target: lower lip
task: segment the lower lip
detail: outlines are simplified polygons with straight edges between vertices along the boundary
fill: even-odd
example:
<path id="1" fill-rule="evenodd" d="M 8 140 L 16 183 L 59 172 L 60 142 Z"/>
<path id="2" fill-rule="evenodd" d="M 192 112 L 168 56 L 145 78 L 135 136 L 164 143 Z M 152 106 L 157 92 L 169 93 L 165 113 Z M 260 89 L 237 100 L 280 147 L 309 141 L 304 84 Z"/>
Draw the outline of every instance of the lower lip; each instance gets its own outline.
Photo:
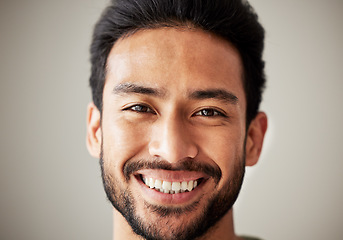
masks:
<path id="1" fill-rule="evenodd" d="M 193 190 L 189 192 L 186 192 L 174 194 L 169 194 L 160 192 L 154 189 L 149 188 L 148 186 L 144 184 L 139 175 L 134 178 L 138 182 L 143 193 L 143 197 L 149 202 L 153 202 L 158 204 L 171 205 L 180 205 L 189 203 L 194 202 L 198 199 L 197 196 L 199 196 L 203 187 L 207 180 L 203 180 L 201 184 L 200 184 Z"/>

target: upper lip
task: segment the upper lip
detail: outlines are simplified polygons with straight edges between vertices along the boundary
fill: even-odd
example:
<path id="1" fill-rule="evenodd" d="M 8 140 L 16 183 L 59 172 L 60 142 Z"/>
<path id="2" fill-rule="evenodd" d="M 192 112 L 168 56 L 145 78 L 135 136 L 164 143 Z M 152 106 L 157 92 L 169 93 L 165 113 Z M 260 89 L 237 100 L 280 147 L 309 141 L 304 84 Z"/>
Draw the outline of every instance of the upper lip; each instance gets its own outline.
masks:
<path id="1" fill-rule="evenodd" d="M 141 175 L 148 178 L 150 177 L 155 179 L 159 179 L 164 181 L 177 182 L 189 181 L 198 179 L 202 178 L 206 179 L 210 177 L 204 173 L 200 172 L 190 171 L 176 171 L 157 169 L 143 169 L 138 171 L 133 175 Z"/>

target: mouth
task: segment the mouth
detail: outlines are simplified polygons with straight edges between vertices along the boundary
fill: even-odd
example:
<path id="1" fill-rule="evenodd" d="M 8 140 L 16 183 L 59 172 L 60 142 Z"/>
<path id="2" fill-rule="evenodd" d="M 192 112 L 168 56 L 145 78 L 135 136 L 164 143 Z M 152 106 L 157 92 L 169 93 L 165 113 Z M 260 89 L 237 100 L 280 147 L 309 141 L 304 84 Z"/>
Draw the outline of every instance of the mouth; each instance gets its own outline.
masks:
<path id="1" fill-rule="evenodd" d="M 175 206 L 180 206 L 190 204 L 200 199 L 206 191 L 209 187 L 211 177 L 201 172 L 189 171 L 174 171 L 158 169 L 143 169 L 145 170 L 140 170 L 133 174 L 136 184 L 138 182 L 137 189 L 145 201 L 151 204 Z"/>
<path id="2" fill-rule="evenodd" d="M 202 184 L 205 180 L 204 178 L 198 178 L 193 180 L 185 181 L 169 181 L 145 176 L 141 174 L 137 175 L 141 181 L 148 187 L 151 189 L 155 189 L 156 191 L 167 194 L 177 194 L 181 193 L 190 192 L 192 191 Z"/>

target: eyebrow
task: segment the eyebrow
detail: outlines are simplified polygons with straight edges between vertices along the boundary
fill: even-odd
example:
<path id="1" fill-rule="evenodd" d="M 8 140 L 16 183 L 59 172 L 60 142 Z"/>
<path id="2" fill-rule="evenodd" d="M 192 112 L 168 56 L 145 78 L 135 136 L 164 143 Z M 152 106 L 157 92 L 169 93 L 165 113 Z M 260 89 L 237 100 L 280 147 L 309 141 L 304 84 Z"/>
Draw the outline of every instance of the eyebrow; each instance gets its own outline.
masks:
<path id="1" fill-rule="evenodd" d="M 236 105 L 238 102 L 238 98 L 234 94 L 223 89 L 208 89 L 204 90 L 197 90 L 190 93 L 188 97 L 193 100 L 216 99 L 231 104 Z M 153 96 L 162 98 L 166 96 L 166 90 L 160 89 L 138 85 L 139 84 L 124 82 L 126 83 L 121 83 L 115 86 L 113 90 L 113 94 L 120 94 L 124 93 L 128 94 L 133 93 Z"/>
<path id="2" fill-rule="evenodd" d="M 129 93 L 134 93 L 148 95 L 159 97 L 164 97 L 165 95 L 165 91 L 159 89 L 143 86 L 137 84 L 131 83 L 126 83 L 121 83 L 115 86 L 113 90 L 114 95 L 115 94 Z"/>
<path id="3" fill-rule="evenodd" d="M 193 99 L 203 100 L 204 99 L 215 99 L 226 102 L 230 104 L 236 105 L 238 102 L 238 97 L 237 97 L 232 93 L 222 89 L 208 89 L 206 90 L 201 90 L 195 91 L 190 93 L 190 98 Z"/>

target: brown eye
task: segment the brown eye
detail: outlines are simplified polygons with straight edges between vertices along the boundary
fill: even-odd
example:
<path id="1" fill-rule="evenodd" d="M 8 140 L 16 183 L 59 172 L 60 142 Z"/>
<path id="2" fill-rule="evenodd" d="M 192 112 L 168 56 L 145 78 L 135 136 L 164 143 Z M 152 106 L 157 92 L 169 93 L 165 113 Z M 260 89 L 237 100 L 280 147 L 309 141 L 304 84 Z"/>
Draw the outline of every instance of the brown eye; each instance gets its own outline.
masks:
<path id="1" fill-rule="evenodd" d="M 141 112 L 147 112 L 148 108 L 146 106 L 136 105 L 132 107 L 131 106 L 131 110 Z"/>
<path id="2" fill-rule="evenodd" d="M 204 109 L 202 110 L 201 111 L 201 115 L 206 116 L 214 116 L 215 112 L 213 109 Z"/>
<path id="3" fill-rule="evenodd" d="M 210 109 L 211 108 L 207 109 L 203 109 L 199 111 L 194 114 L 196 116 L 214 117 L 215 116 L 225 116 L 225 115 L 218 111 L 214 109 Z"/>
<path id="4" fill-rule="evenodd" d="M 123 110 L 128 110 L 139 113 L 154 113 L 154 111 L 149 107 L 144 105 L 136 104 L 138 105 L 134 105 L 129 107 Z"/>

